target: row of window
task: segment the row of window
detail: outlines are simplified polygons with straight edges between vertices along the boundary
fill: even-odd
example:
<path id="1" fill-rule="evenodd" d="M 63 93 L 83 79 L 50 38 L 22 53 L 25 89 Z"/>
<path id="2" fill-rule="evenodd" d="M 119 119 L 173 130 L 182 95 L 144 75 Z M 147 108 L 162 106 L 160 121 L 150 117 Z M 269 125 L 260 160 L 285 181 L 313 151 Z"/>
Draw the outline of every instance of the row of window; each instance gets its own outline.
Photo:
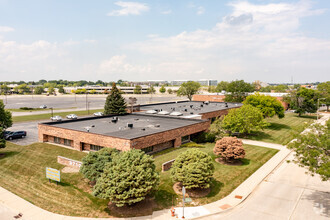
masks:
<path id="1" fill-rule="evenodd" d="M 91 143 L 90 147 L 90 150 L 93 151 L 98 151 L 102 149 L 103 148 L 105 148 L 97 145 L 92 145 Z"/>

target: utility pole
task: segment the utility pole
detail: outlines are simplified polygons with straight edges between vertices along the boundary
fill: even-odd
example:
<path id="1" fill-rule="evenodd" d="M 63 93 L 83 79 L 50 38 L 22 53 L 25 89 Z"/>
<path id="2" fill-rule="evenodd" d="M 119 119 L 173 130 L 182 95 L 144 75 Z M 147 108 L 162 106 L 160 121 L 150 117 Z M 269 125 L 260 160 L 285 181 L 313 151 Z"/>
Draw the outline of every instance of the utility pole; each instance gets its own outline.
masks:
<path id="1" fill-rule="evenodd" d="M 88 92 L 86 90 L 86 112 L 88 109 L 88 97 L 87 96 Z"/>

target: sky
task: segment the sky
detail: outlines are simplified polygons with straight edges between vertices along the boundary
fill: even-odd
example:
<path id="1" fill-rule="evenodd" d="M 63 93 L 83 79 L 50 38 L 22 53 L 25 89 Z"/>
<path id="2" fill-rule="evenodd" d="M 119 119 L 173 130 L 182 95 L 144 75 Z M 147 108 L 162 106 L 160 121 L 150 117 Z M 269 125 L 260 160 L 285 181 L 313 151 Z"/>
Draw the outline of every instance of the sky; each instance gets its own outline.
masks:
<path id="1" fill-rule="evenodd" d="M 0 81 L 38 80 L 42 79 L 91 80 L 116 81 L 120 79 L 132 81 L 157 80 L 187 80 L 210 79 L 229 81 L 242 79 L 248 82 L 257 80 L 270 83 L 298 83 L 324 81 L 330 80 L 330 0 L 248 0 L 218 1 L 210 0 L 196 1 L 174 0 L 124 1 L 100 0 L 96 1 L 74 0 L 0 0 Z"/>

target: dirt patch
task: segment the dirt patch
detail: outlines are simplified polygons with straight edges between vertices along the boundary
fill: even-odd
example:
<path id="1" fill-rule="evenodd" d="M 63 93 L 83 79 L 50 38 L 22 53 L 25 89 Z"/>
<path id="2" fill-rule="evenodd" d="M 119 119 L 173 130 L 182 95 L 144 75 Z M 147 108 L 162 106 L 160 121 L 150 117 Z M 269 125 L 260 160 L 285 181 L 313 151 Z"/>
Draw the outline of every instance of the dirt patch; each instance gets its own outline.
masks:
<path id="1" fill-rule="evenodd" d="M 6 155 L 4 153 L 0 153 L 0 159 L 5 157 Z"/>
<path id="2" fill-rule="evenodd" d="M 71 167 L 68 166 L 64 167 L 61 171 L 64 173 L 78 173 L 79 172 L 79 168 L 75 167 Z"/>
<path id="3" fill-rule="evenodd" d="M 141 216 L 152 215 L 153 211 L 153 209 L 157 207 L 155 202 L 154 198 L 147 197 L 146 199 L 138 203 L 131 205 L 132 206 L 126 205 L 122 207 L 118 207 L 114 204 L 110 202 L 108 205 L 108 209 L 110 210 L 110 214 L 113 216 L 118 217 L 132 217 Z"/>
<path id="4" fill-rule="evenodd" d="M 197 198 L 205 197 L 206 196 L 211 192 L 211 188 L 204 189 L 198 188 L 194 189 L 186 189 L 186 197 Z M 177 195 L 182 195 L 182 183 L 178 182 L 173 185 L 173 189 Z"/>
<path id="5" fill-rule="evenodd" d="M 243 165 L 243 162 L 241 160 L 237 160 L 230 162 L 226 161 L 222 158 L 216 158 L 215 161 L 221 164 L 234 166 L 238 166 Z"/>

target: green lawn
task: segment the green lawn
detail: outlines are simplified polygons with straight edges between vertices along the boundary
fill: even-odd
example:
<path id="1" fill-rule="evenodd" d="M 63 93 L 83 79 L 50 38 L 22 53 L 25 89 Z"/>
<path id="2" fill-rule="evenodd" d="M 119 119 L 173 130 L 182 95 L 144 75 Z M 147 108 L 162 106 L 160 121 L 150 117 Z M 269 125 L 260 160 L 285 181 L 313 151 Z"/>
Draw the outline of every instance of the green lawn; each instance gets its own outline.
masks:
<path id="1" fill-rule="evenodd" d="M 90 194 L 91 190 L 87 182 L 80 173 L 71 174 L 61 173 L 62 183 L 57 186 L 55 183 L 49 183 L 45 177 L 45 168 L 50 167 L 61 170 L 64 166 L 57 163 L 57 155 L 79 160 L 87 154 L 76 151 L 45 143 L 37 143 L 27 146 L 21 146 L 10 143 L 7 143 L 7 148 L 0 150 L 6 156 L 0 159 L 0 185 L 30 202 L 40 207 L 49 211 L 66 215 L 77 216 L 100 217 L 107 217 L 112 214 L 107 210 L 107 201 L 100 199 L 94 197 Z M 209 143 L 199 150 L 209 153 L 212 157 L 215 165 L 215 170 L 211 193 L 207 197 L 193 200 L 196 204 L 204 204 L 218 200 L 226 196 L 275 154 L 277 150 L 253 146 L 245 145 L 246 157 L 242 166 L 231 166 L 219 164 L 214 161 L 215 157 L 212 152 L 214 145 Z M 175 201 L 177 197 L 172 188 L 173 184 L 170 178 L 170 170 L 161 174 L 161 164 L 166 161 L 176 158 L 179 154 L 189 148 L 179 148 L 161 155 L 155 156 L 155 162 L 160 175 L 161 180 L 158 189 L 155 193 L 155 199 L 157 203 L 155 210 L 169 208 L 172 204 L 172 197 Z"/>
<path id="2" fill-rule="evenodd" d="M 295 134 L 303 131 L 305 126 L 311 124 L 315 119 L 316 121 L 316 116 L 311 116 L 303 115 L 302 117 L 298 117 L 298 115 L 294 113 L 286 113 L 284 118 L 280 119 L 276 117 L 270 118 L 266 121 L 270 123 L 270 126 L 263 130 L 258 132 L 254 132 L 251 136 L 244 137 L 249 139 L 268 142 L 276 143 L 285 145 L 293 139 Z"/>
<path id="3" fill-rule="evenodd" d="M 15 116 L 11 118 L 13 118 L 13 122 L 24 122 L 28 121 L 41 120 L 50 119 L 51 115 L 51 113 L 49 109 L 48 108 L 49 113 L 45 114 L 32 115 L 20 116 Z M 85 111 L 73 111 L 63 112 L 53 113 L 54 117 L 56 115 L 62 116 L 60 117 L 64 118 L 69 114 L 75 114 L 78 116 L 86 116 L 88 115 L 88 111 L 84 110 Z M 91 115 L 96 112 L 103 111 L 103 109 L 97 109 L 95 110 L 89 110 L 89 115 Z"/>

